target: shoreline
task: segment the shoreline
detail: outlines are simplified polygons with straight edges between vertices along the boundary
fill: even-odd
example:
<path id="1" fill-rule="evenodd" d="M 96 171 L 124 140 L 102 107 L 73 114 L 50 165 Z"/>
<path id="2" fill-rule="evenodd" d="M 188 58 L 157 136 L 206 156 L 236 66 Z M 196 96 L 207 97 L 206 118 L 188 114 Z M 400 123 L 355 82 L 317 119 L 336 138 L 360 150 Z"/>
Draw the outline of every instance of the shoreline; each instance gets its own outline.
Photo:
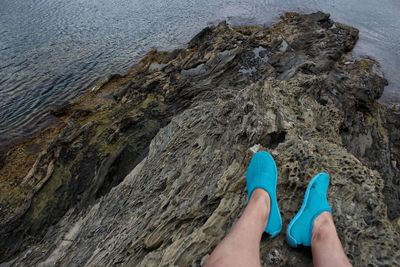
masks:
<path id="1" fill-rule="evenodd" d="M 162 55 L 169 52 L 159 52 L 154 49 L 152 49 L 137 63 L 130 68 L 125 74 L 115 74 L 109 75 L 105 81 L 96 84 L 87 88 L 87 91 L 73 102 L 51 107 L 52 111 L 50 113 L 54 114 L 54 123 L 36 133 L 29 137 L 22 137 L 7 144 L 0 145 L 0 167 L 3 178 L 0 181 L 3 185 L 9 183 L 11 186 L 20 183 L 24 187 L 32 173 L 36 171 L 37 165 L 39 159 L 37 156 L 42 152 L 53 146 L 58 142 L 59 136 L 72 120 L 77 122 L 81 125 L 85 125 L 95 113 L 106 113 L 110 106 L 117 103 L 114 99 L 110 98 L 110 94 L 114 93 L 118 93 L 119 83 L 124 83 L 147 67 L 150 61 L 154 60 L 154 56 Z M 0 199 L 0 225 L 6 224 L 20 213 L 25 213 L 24 209 L 14 214 L 10 210 L 3 206 L 3 202 Z M 15 193 L 6 187 L 3 187 L 2 199 L 12 198 L 6 192 Z M 26 196 L 31 194 L 28 192 L 23 192 L 21 202 Z M 36 191 L 40 191 L 41 185 L 32 191 L 34 196 Z M 22 162 L 15 169 L 14 162 Z M 19 177 L 19 181 L 13 181 L 15 176 Z M 26 190 L 30 191 L 36 186 L 34 186 Z M 29 200 L 21 203 L 29 203 Z"/>

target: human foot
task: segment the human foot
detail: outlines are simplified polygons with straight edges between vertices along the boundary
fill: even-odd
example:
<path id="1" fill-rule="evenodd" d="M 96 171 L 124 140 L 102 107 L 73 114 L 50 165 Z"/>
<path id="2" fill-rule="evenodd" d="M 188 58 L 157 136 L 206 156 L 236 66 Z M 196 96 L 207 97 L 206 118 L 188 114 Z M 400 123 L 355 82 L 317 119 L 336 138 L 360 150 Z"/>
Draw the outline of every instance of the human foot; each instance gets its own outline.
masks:
<path id="1" fill-rule="evenodd" d="M 330 216 L 331 210 L 327 197 L 327 195 L 329 184 L 329 175 L 326 173 L 319 173 L 310 181 L 305 194 L 303 203 L 299 211 L 292 220 L 289 225 L 287 231 L 287 240 L 290 246 L 297 247 L 300 245 L 307 246 L 311 246 L 311 242 L 313 234 L 313 225 L 319 227 L 322 222 L 326 223 L 328 219 L 326 213 Z"/>
<path id="2" fill-rule="evenodd" d="M 278 176 L 277 168 L 275 162 L 272 157 L 267 151 L 261 151 L 254 154 L 251 160 L 248 168 L 246 174 L 246 181 L 249 201 L 252 198 L 252 194 L 259 190 L 255 189 L 261 189 L 268 193 L 270 200 L 270 209 L 267 226 L 266 225 L 265 232 L 271 236 L 271 238 L 275 236 L 280 233 L 282 226 L 282 222 L 276 196 L 276 188 Z"/>

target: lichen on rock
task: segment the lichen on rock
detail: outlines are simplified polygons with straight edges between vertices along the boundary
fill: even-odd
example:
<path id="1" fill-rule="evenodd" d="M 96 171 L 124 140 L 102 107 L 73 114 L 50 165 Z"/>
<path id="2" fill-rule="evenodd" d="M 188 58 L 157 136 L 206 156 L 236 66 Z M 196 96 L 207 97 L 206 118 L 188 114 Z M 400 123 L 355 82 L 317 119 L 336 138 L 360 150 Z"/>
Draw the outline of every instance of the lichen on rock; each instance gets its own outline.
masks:
<path id="1" fill-rule="evenodd" d="M 378 64 L 371 58 L 354 59 L 349 53 L 359 37 L 356 29 L 330 20 L 328 15 L 320 12 L 312 14 L 286 13 L 273 27 L 250 26 L 234 27 L 224 23 L 208 27 L 194 37 L 186 48 L 169 52 L 151 51 L 125 75 L 116 75 L 72 105 L 63 113 L 60 132 L 45 149 L 32 173 L 32 191 L 25 209 L 15 212 L 12 218 L 4 221 L 0 234 L 6 238 L 0 241 L 0 254 L 6 265 L 71 266 L 101 266 L 116 265 L 139 266 L 197 266 L 202 264 L 240 215 L 246 203 L 244 174 L 254 146 L 268 150 L 275 156 L 279 171 L 278 199 L 285 226 L 300 207 L 305 188 L 313 175 L 319 171 L 328 171 L 332 177 L 329 195 L 338 232 L 347 254 L 355 266 L 377 265 L 398 266 L 400 256 L 398 163 L 400 159 L 398 121 L 399 111 L 377 102 L 387 82 L 377 70 Z M 262 241 L 261 248 L 262 261 L 264 265 L 299 266 L 312 264 L 310 254 L 288 248 L 283 233 L 275 239 Z M 6 158 L 3 168 L 11 163 Z"/>

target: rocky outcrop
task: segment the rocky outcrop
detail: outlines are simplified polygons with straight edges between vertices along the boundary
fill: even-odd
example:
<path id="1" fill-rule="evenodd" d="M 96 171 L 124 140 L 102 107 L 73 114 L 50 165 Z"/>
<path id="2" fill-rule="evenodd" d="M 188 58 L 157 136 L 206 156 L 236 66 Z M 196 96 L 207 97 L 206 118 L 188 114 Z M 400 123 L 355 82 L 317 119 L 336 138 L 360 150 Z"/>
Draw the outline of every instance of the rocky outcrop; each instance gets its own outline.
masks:
<path id="1" fill-rule="evenodd" d="M 399 111 L 378 102 L 386 82 L 379 70 L 377 62 L 368 58 L 354 60 L 349 53 L 357 41 L 358 30 L 332 21 L 328 15 L 319 12 L 307 15 L 287 13 L 272 27 L 232 27 L 224 23 L 205 29 L 192 39 L 187 48 L 170 52 L 151 51 L 125 75 L 113 75 L 103 84 L 94 87 L 78 101 L 53 111 L 59 123 L 35 138 L 8 149 L 1 159 L 2 183 L 14 183 L 10 188 L 21 189 L 22 194 L 9 193 L 1 202 L 0 254 L 5 266 L 100 266 L 117 265 L 140 266 L 199 266 L 237 219 L 246 204 L 244 173 L 251 154 L 249 148 L 267 149 L 275 155 L 279 169 L 278 199 L 285 226 L 299 208 L 308 181 L 318 171 L 328 171 L 331 176 L 330 198 L 339 234 L 348 255 L 355 266 L 400 264 L 399 153 Z M 301 266 L 311 264 L 310 253 L 289 248 L 282 233 L 278 238 L 262 241 L 261 255 L 264 265 Z M 27 163 L 16 168 L 18 158 Z"/>

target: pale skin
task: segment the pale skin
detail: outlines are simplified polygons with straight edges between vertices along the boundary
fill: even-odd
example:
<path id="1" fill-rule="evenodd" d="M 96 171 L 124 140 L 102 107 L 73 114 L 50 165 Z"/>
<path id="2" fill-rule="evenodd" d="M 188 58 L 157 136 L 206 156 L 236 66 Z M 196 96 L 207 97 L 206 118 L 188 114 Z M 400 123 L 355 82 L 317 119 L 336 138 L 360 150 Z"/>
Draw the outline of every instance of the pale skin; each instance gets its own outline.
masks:
<path id="1" fill-rule="evenodd" d="M 270 208 L 270 199 L 268 193 L 261 189 L 256 189 L 253 193 L 249 202 L 242 215 L 224 239 L 217 246 L 207 260 L 205 264 L 206 267 L 232 266 L 236 267 L 253 266 L 261 266 L 260 257 L 260 243 L 262 235 L 267 224 Z M 313 258 L 313 265 L 317 267 L 322 266 L 327 267 L 348 266 L 352 266 L 349 261 L 344 251 L 337 233 L 331 214 L 327 212 L 323 212 L 314 220 L 311 246 Z"/>

